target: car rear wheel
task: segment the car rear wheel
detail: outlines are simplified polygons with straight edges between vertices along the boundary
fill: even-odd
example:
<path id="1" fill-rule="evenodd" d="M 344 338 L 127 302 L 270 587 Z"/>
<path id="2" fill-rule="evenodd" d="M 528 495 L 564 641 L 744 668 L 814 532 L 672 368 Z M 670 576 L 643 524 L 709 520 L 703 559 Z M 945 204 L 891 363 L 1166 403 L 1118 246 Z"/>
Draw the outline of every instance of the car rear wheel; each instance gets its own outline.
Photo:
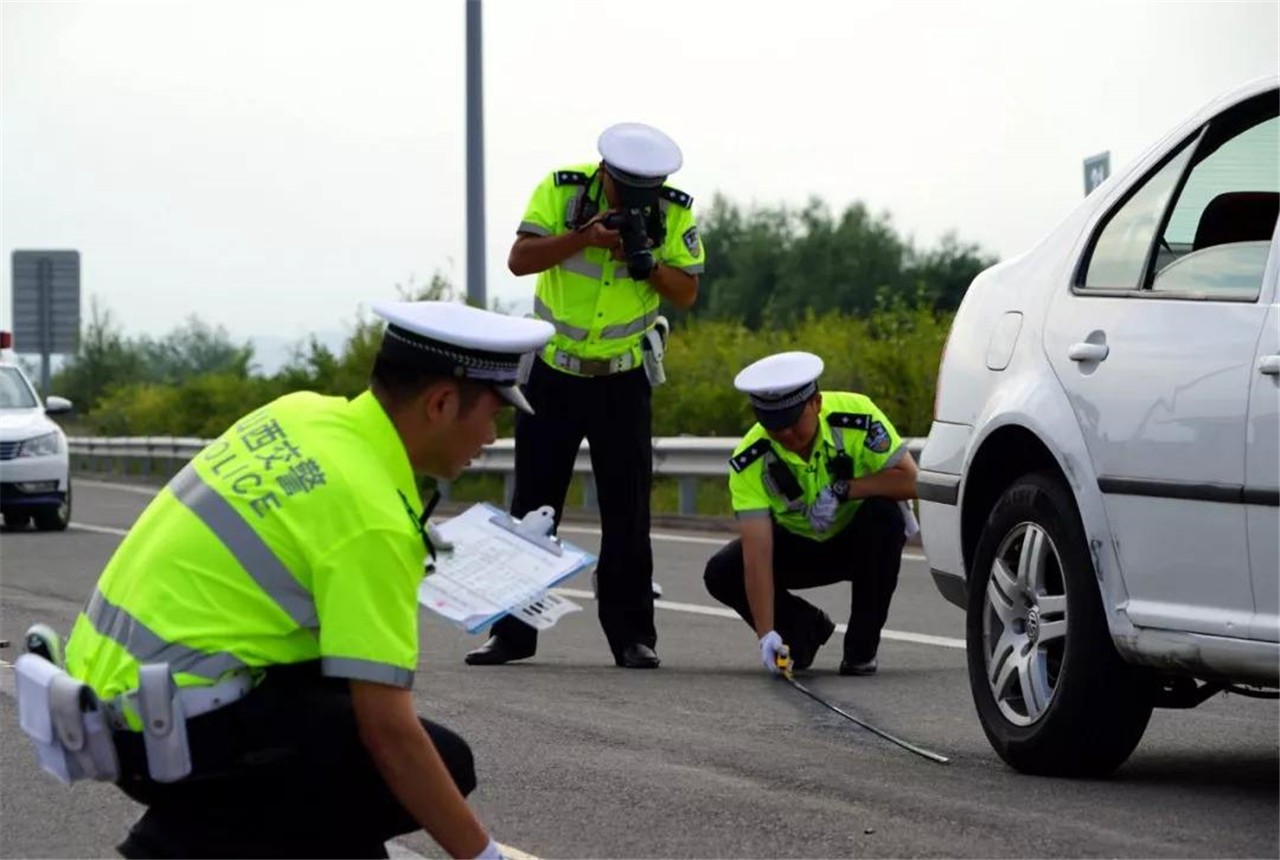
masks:
<path id="1" fill-rule="evenodd" d="M 55 507 L 51 507 L 37 512 L 34 516 L 37 529 L 44 531 L 61 531 L 67 529 L 71 519 L 72 492 L 70 480 L 67 481 L 67 488 L 62 503 Z"/>
<path id="2" fill-rule="evenodd" d="M 1022 477 L 1005 491 L 990 514 L 977 544 L 968 590 L 967 649 L 971 689 L 984 731 L 993 747 L 1008 764 L 1026 773 L 1069 776 L 1105 775 L 1126 761 L 1145 731 L 1153 706 L 1154 686 L 1150 673 L 1122 662 L 1111 641 L 1084 532 L 1070 492 L 1054 474 L 1038 473 Z"/>

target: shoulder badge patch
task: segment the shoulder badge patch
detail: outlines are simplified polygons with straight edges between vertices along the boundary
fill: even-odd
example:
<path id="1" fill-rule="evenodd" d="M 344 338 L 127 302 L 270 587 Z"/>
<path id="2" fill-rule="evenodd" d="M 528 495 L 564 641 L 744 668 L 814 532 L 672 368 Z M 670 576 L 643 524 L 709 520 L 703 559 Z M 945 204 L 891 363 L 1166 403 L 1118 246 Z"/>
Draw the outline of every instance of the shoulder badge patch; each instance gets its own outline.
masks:
<path id="1" fill-rule="evenodd" d="M 555 183 L 557 186 L 574 185 L 587 185 L 589 181 L 589 177 L 584 173 L 576 171 L 557 171 L 555 174 Z"/>
<path id="2" fill-rule="evenodd" d="M 866 430 L 870 421 L 870 416 L 865 414 L 836 412 L 828 413 L 827 419 L 828 425 L 833 428 L 838 428 Z"/>
<path id="3" fill-rule="evenodd" d="M 684 244 L 690 255 L 697 257 L 700 251 L 700 240 L 698 234 L 696 225 L 686 230 L 682 237 Z"/>
<path id="4" fill-rule="evenodd" d="M 730 464 L 735 472 L 741 472 L 771 449 L 771 445 L 767 439 L 760 439 L 749 447 L 730 458 Z"/>
<path id="5" fill-rule="evenodd" d="M 877 421 L 871 421 L 864 440 L 864 446 L 873 452 L 879 454 L 885 453 L 889 450 L 890 442 L 890 436 L 884 425 Z"/>
<path id="6" fill-rule="evenodd" d="M 688 209 L 692 208 L 692 204 L 693 200 L 692 196 L 678 189 L 667 186 L 663 186 L 660 191 L 660 197 Z"/>

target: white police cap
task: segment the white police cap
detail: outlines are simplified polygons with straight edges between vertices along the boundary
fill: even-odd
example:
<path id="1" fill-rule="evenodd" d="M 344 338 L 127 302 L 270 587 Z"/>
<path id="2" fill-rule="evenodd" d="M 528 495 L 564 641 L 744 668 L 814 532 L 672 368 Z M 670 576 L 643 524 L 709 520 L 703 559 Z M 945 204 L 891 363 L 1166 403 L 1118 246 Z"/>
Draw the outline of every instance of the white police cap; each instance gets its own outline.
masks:
<path id="1" fill-rule="evenodd" d="M 736 389 L 747 394 L 757 418 L 767 430 L 780 430 L 795 424 L 809 399 L 818 391 L 816 381 L 825 368 L 822 359 L 811 353 L 794 351 L 775 354 L 752 363 L 735 377 L 734 384 Z"/>
<path id="2" fill-rule="evenodd" d="M 381 355 L 399 364 L 408 364 L 458 379 L 466 379 L 492 386 L 500 396 L 521 410 L 532 414 L 533 409 L 517 386 L 521 356 L 543 346 L 554 333 L 554 327 L 545 321 L 507 316 L 457 303 L 436 301 L 375 302 L 373 312 L 387 321 L 380 350 Z"/>
<path id="3" fill-rule="evenodd" d="M 667 176 L 676 172 L 682 165 L 682 154 L 676 143 L 660 130 L 641 123 L 619 123 L 604 130 L 598 138 L 598 149 L 607 170 L 617 180 L 636 187 L 652 187 L 661 185 Z"/>

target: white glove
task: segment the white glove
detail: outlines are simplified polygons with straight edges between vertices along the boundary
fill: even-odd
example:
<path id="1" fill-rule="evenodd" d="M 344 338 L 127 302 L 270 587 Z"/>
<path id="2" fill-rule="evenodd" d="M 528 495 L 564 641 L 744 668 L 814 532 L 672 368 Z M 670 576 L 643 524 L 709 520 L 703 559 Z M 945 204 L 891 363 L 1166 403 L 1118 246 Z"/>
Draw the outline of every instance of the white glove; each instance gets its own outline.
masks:
<path id="1" fill-rule="evenodd" d="M 820 533 L 829 529 L 834 522 L 839 504 L 839 500 L 833 490 L 829 487 L 825 487 L 820 492 L 814 502 L 808 509 L 806 513 L 809 522 L 814 531 Z"/>
<path id="2" fill-rule="evenodd" d="M 506 856 L 502 854 L 497 842 L 490 838 L 490 840 L 483 850 L 476 856 L 475 860 L 506 860 Z"/>
<path id="3" fill-rule="evenodd" d="M 789 649 L 776 631 L 771 630 L 759 640 L 762 661 L 767 669 L 773 674 L 777 674 L 779 670 L 777 663 L 779 656 L 789 656 Z"/>

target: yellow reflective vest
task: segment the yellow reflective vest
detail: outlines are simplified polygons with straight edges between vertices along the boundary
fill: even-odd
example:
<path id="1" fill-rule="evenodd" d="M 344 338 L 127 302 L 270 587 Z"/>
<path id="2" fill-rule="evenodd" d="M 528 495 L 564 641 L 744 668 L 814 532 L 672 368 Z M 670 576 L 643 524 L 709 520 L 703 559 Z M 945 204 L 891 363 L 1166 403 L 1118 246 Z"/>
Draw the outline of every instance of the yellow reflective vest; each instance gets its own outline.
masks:
<path id="1" fill-rule="evenodd" d="M 851 392 L 823 391 L 818 424 L 818 435 L 807 460 L 771 440 L 762 425 L 756 423 L 737 446 L 730 460 L 729 487 L 735 517 L 771 516 L 791 533 L 820 542 L 831 539 L 849 525 L 862 502 L 861 498 L 840 502 L 833 525 L 819 534 L 813 530 L 806 513 L 823 489 L 832 484 L 835 459 L 842 455 L 849 457 L 852 480 L 892 467 L 908 452 L 893 424 L 868 396 Z M 786 469 L 795 479 L 789 482 L 792 492 L 770 472 L 770 467 Z"/>
<path id="2" fill-rule="evenodd" d="M 418 658 L 418 587 L 423 577 L 426 547 L 420 524 L 421 501 L 406 451 L 390 419 L 371 392 L 350 400 L 304 392 L 287 395 L 245 416 L 196 456 L 151 502 L 110 559 L 86 608 L 77 618 L 66 649 L 67 670 L 106 700 L 137 689 L 139 664 L 167 662 L 179 686 L 211 685 L 228 673 L 319 659 L 325 675 L 411 687 Z"/>
<path id="3" fill-rule="evenodd" d="M 609 359 L 631 351 L 635 366 L 639 366 L 641 338 L 657 319 L 660 296 L 648 283 L 634 281 L 628 276 L 625 262 L 614 260 L 609 249 L 587 248 L 538 275 L 534 311 L 538 317 L 554 324 L 556 332 L 543 351 L 544 360 L 555 368 L 554 356 L 558 350 L 580 359 Z M 597 164 L 589 163 L 564 167 L 549 174 L 534 191 L 517 232 L 541 236 L 565 234 L 573 229 L 584 204 L 607 210 Z M 653 248 L 656 261 L 696 275 L 704 270 L 705 255 L 692 210 L 692 198 L 679 190 L 664 186 L 660 193 L 659 206 L 665 225 L 665 238 L 660 248 Z"/>

